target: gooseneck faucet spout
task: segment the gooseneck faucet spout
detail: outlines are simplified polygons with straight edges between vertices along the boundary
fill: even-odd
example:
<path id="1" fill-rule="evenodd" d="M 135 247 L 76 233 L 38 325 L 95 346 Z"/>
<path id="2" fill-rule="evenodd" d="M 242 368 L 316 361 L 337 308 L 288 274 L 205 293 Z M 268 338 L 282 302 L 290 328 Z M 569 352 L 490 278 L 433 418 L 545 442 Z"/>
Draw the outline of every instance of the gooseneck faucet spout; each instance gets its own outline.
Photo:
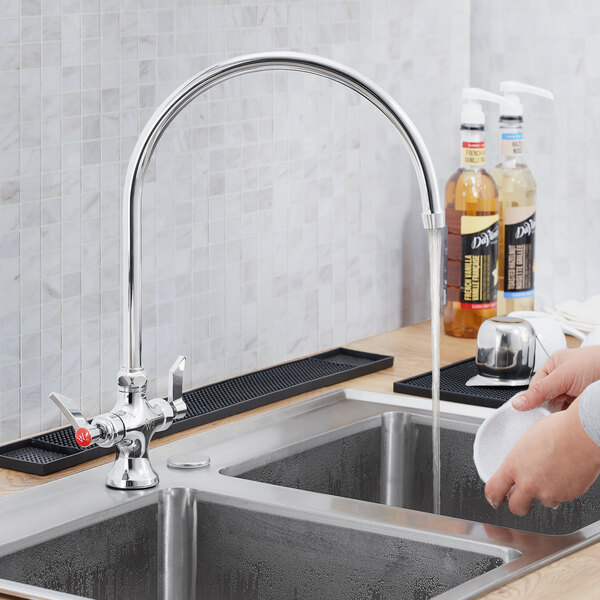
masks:
<path id="1" fill-rule="evenodd" d="M 268 70 L 294 70 L 318 75 L 338 82 L 355 91 L 376 106 L 400 132 L 406 143 L 414 164 L 419 182 L 422 203 L 424 225 L 427 229 L 444 227 L 444 212 L 441 205 L 433 164 L 422 137 L 406 113 L 390 95 L 358 72 L 336 62 L 312 55 L 288 52 L 268 52 L 241 56 L 212 66 L 186 81 L 161 104 L 144 128 L 133 151 L 126 174 L 122 203 L 122 242 L 121 265 L 122 315 L 122 368 L 127 371 L 136 372 L 142 369 L 141 310 L 141 204 L 143 185 L 146 171 L 156 146 L 163 133 L 176 116 L 193 100 L 216 85 L 239 75 Z"/>
<path id="2" fill-rule="evenodd" d="M 197 74 L 177 88 L 158 108 L 143 129 L 134 149 L 127 169 L 122 201 L 121 274 L 122 331 L 121 364 L 118 381 L 120 399 L 111 413 L 144 414 L 152 420 L 153 411 L 146 400 L 147 377 L 142 365 L 141 279 L 142 271 L 142 213 L 141 206 L 143 186 L 146 171 L 159 139 L 172 121 L 194 99 L 218 84 L 240 75 L 268 70 L 292 70 L 318 75 L 337 82 L 353 90 L 368 100 L 386 116 L 401 134 L 407 146 L 417 173 L 422 203 L 423 222 L 426 229 L 443 228 L 445 223 L 432 161 L 421 136 L 405 112 L 391 96 L 361 74 L 339 63 L 313 55 L 290 52 L 266 52 L 247 55 L 224 61 Z M 118 453 L 130 453 L 132 445 L 122 446 L 128 437 L 125 433 L 123 440 L 117 443 Z M 113 474 L 108 484 L 117 487 L 126 487 L 115 483 L 124 479 Z M 128 487 L 136 487 L 127 474 Z M 161 413 L 169 413 L 164 406 Z M 143 448 L 145 459 L 147 448 Z"/>

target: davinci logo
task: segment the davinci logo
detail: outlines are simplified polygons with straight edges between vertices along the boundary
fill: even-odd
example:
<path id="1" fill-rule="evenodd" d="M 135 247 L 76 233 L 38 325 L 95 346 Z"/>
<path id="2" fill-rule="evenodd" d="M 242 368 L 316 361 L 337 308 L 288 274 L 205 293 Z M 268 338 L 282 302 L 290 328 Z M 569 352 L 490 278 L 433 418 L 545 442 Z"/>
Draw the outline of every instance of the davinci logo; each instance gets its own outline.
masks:
<path id="1" fill-rule="evenodd" d="M 515 233 L 515 239 L 520 239 L 527 236 L 528 238 L 531 234 L 535 232 L 536 223 L 534 218 L 532 217 L 518 226 Z"/>
<path id="2" fill-rule="evenodd" d="M 498 227 L 496 223 L 494 226 L 490 228 L 483 231 L 477 235 L 474 235 L 471 242 L 471 249 L 477 249 L 483 247 L 489 247 L 491 243 L 497 240 L 498 236 Z"/>

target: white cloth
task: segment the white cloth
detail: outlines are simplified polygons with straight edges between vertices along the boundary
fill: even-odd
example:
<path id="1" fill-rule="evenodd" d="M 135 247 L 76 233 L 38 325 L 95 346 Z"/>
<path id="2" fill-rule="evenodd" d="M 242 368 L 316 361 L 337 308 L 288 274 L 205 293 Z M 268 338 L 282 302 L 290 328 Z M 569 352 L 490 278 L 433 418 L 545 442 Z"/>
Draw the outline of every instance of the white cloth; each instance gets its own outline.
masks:
<path id="1" fill-rule="evenodd" d="M 512 405 L 512 398 L 499 408 L 482 423 L 477 432 L 474 443 L 473 455 L 476 468 L 481 479 L 486 483 L 501 465 L 518 440 L 537 422 L 552 413 L 544 406 L 527 411 L 517 411 Z"/>
<path id="2" fill-rule="evenodd" d="M 580 396 L 579 403 L 579 414 L 580 420 L 585 431 L 596 444 L 600 445 L 600 381 L 596 381 L 587 387 Z"/>
<path id="3" fill-rule="evenodd" d="M 552 307 L 543 307 L 544 312 L 550 314 L 560 321 L 585 333 L 589 333 L 593 329 L 600 326 L 600 295 L 590 298 L 586 301 L 568 300 L 559 303 Z"/>

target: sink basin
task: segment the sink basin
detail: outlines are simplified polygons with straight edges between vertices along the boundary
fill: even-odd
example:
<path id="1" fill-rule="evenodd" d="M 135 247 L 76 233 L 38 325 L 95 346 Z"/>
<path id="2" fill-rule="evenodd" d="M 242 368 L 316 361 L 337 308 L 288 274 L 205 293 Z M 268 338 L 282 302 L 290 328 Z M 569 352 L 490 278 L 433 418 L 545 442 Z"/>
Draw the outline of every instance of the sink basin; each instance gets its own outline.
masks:
<path id="1" fill-rule="evenodd" d="M 370 598 L 429 598 L 506 562 L 506 553 L 453 547 L 452 543 L 434 543 L 428 535 L 407 536 L 393 527 L 386 531 L 373 531 L 363 527 L 343 525 L 335 519 L 325 522 L 292 511 L 283 516 L 274 511 L 217 501 L 200 492 L 187 489 L 171 489 L 163 492 L 149 505 L 98 521 L 0 558 L 0 572 L 5 577 L 28 584 L 101 600 L 159 600 L 245 600 L 257 598 L 288 598 L 344 600 Z"/>
<path id="2" fill-rule="evenodd" d="M 432 512 L 432 459 L 431 418 L 401 411 L 386 413 L 311 440 L 300 445 L 285 448 L 274 456 L 263 457 L 224 472 L 243 478 L 266 483 L 423 511 Z M 579 499 L 563 504 L 556 510 L 545 509 L 538 501 L 527 517 L 518 517 L 512 514 L 506 505 L 495 511 L 484 499 L 484 484 L 479 477 L 472 459 L 473 445 L 477 425 L 467 421 L 444 419 L 441 430 L 441 513 L 448 516 L 550 535 L 560 535 L 571 533 L 600 520 L 600 479 Z"/>
<path id="3" fill-rule="evenodd" d="M 148 599 L 166 600 L 395 599 L 467 599 L 478 595 L 600 538 L 598 486 L 594 486 L 584 498 L 552 512 L 538 505 L 530 516 L 519 520 L 503 509 L 497 512 L 488 507 L 470 457 L 474 432 L 490 410 L 442 402 L 442 515 L 431 514 L 431 409 L 427 400 L 350 390 L 337 391 L 202 432 L 151 450 L 153 463 L 160 477 L 160 486 L 151 490 L 121 491 L 103 486 L 108 464 L 0 499 L 0 591 L 19 597 L 53 600 L 84 598 L 125 600 Z M 166 465 L 193 464 L 205 453 L 212 459 L 203 469 L 178 469 Z"/>

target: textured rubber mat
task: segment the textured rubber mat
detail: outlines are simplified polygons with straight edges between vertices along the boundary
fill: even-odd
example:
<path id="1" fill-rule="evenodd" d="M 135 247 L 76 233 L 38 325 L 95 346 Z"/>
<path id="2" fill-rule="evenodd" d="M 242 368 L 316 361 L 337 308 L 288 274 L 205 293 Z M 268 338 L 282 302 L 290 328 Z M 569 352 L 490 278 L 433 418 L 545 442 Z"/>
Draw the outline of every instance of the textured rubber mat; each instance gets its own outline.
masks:
<path id="1" fill-rule="evenodd" d="M 187 413 L 184 418 L 172 424 L 167 431 L 158 433 L 153 437 L 157 438 L 194 427 L 306 392 L 364 375 L 392 366 L 394 357 L 354 351 L 342 348 L 254 372 L 186 392 L 183 397 L 187 407 Z M 49 474 L 112 452 L 112 448 L 103 448 L 93 445 L 83 450 L 76 444 L 72 427 L 63 428 L 5 445 L 0 447 L 0 467 L 41 475 Z"/>
<path id="2" fill-rule="evenodd" d="M 512 387 L 466 387 L 466 381 L 478 373 L 474 358 L 462 360 L 442 368 L 440 374 L 440 398 L 444 400 L 493 408 L 497 408 L 519 392 L 525 390 L 528 386 Z M 407 394 L 431 398 L 432 376 L 431 371 L 424 373 L 394 383 L 394 391 L 398 393 Z"/>

